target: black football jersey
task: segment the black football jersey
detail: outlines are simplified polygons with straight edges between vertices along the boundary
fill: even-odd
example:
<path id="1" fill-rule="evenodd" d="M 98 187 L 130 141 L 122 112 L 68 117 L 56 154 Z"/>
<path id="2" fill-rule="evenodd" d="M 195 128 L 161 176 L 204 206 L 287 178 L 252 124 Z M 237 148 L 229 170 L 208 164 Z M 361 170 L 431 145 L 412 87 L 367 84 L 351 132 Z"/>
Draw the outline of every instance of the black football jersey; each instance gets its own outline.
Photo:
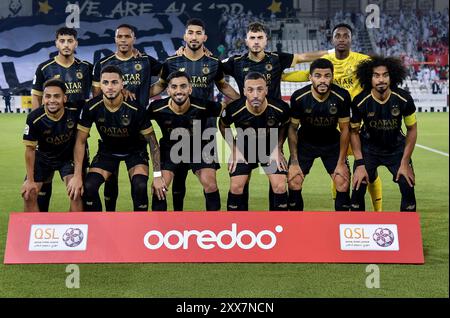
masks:
<path id="1" fill-rule="evenodd" d="M 83 103 L 80 103 L 80 101 L 84 102 L 90 98 L 90 92 L 92 84 L 92 71 L 93 67 L 91 63 L 84 61 L 82 61 L 76 58 L 72 64 L 68 66 L 60 64 L 54 58 L 41 63 L 37 68 L 33 82 L 32 90 L 32 94 L 42 96 L 43 94 L 43 85 L 48 79 L 57 78 L 65 82 L 66 88 L 66 93 L 69 102 L 71 102 L 82 107 Z"/>
<path id="2" fill-rule="evenodd" d="M 258 72 L 264 74 L 267 82 L 268 90 L 268 97 L 281 99 L 281 91 L 280 87 L 281 83 L 281 77 L 284 70 L 291 67 L 295 55 L 288 53 L 265 52 L 265 56 L 261 61 L 257 62 L 249 58 L 249 54 L 237 55 L 224 60 L 223 65 L 225 74 L 228 75 L 233 76 L 239 88 L 240 94 L 243 97 L 244 82 L 245 76 L 250 72 Z"/>
<path id="3" fill-rule="evenodd" d="M 144 145 L 142 135 L 150 133 L 153 129 L 151 122 L 147 117 L 145 109 L 141 107 L 136 103 L 123 101 L 121 105 L 117 110 L 113 111 L 109 108 L 104 100 L 102 94 L 86 103 L 80 115 L 80 119 L 78 125 L 78 129 L 89 133 L 92 124 L 95 123 L 101 139 L 99 141 L 99 152 L 119 156 L 126 155 L 135 151 L 140 151 Z"/>
<path id="4" fill-rule="evenodd" d="M 169 74 L 175 71 L 183 71 L 190 75 L 192 87 L 193 88 L 191 96 L 206 100 L 214 100 L 214 90 L 215 82 L 219 82 L 224 81 L 224 76 L 222 63 L 215 57 L 209 57 L 205 55 L 198 60 L 192 60 L 184 55 L 180 56 L 174 56 L 167 58 L 163 64 L 160 76 L 161 80 L 165 83 Z"/>
<path id="5" fill-rule="evenodd" d="M 340 141 L 340 132 L 336 129 L 339 122 L 350 122 L 350 110 L 351 98 L 348 91 L 334 84 L 331 85 L 329 95 L 322 100 L 317 99 L 312 92 L 312 85 L 310 84 L 296 91 L 291 97 L 291 122 L 296 123 L 300 123 L 300 127 L 298 131 L 298 137 L 299 141 L 305 141 L 312 144 L 325 145 L 332 144 Z"/>
<path id="6" fill-rule="evenodd" d="M 417 122 L 415 113 L 416 109 L 414 102 L 410 94 L 402 89 L 396 87 L 391 93 L 387 100 L 383 102 L 375 98 L 370 91 L 364 91 L 355 97 L 352 103 L 351 127 L 359 127 L 362 120 L 363 124 L 360 133 L 361 142 L 376 151 L 385 152 L 389 152 L 404 145 L 405 140 L 405 136 L 402 130 L 402 116 L 406 125 L 410 126 Z"/>
<path id="7" fill-rule="evenodd" d="M 23 136 L 23 141 L 25 145 L 36 146 L 36 155 L 45 162 L 49 163 L 60 162 L 73 159 L 73 148 L 75 144 L 77 124 L 78 120 L 78 112 L 76 107 L 68 102 L 65 106 L 63 115 L 58 119 L 49 116 L 44 106 L 39 107 L 28 114 Z"/>
<path id="8" fill-rule="evenodd" d="M 148 105 L 149 99 L 149 92 L 152 76 L 156 76 L 160 73 L 161 65 L 157 60 L 150 56 L 145 54 L 139 57 L 131 57 L 125 60 L 120 58 L 115 54 L 109 55 L 111 56 L 106 57 L 95 63 L 93 73 L 93 85 L 100 88 L 100 77 L 102 68 L 109 65 L 113 65 L 118 67 L 122 71 L 124 84 L 125 88 L 136 95 L 136 99 L 139 101 L 139 105 L 144 108 Z"/>

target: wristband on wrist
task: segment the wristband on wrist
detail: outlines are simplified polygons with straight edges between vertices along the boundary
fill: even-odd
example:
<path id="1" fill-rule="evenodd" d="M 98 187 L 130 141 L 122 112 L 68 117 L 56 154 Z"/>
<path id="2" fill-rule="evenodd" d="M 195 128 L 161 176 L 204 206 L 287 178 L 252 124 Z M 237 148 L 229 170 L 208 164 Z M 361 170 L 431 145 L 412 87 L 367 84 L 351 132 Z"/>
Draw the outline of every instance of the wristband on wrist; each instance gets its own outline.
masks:
<path id="1" fill-rule="evenodd" d="M 355 167 L 356 167 L 360 166 L 365 165 L 364 159 L 360 158 L 362 159 L 358 159 L 354 161 Z"/>
<path id="2" fill-rule="evenodd" d="M 154 171 L 153 173 L 153 177 L 156 178 L 157 177 L 161 177 L 162 175 L 161 171 Z"/>

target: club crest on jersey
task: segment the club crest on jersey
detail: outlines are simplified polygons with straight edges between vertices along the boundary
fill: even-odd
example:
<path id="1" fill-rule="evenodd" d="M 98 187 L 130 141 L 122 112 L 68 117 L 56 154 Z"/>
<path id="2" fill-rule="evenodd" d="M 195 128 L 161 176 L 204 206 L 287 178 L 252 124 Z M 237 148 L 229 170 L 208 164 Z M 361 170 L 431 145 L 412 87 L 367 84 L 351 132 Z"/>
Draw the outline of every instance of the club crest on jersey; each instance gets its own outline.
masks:
<path id="1" fill-rule="evenodd" d="M 142 65 L 138 63 L 136 65 L 135 63 L 135 67 L 134 65 L 136 71 L 138 71 L 142 70 Z"/>
<path id="2" fill-rule="evenodd" d="M 268 63 L 270 64 L 266 64 L 265 69 L 270 72 L 273 68 L 272 64 Z"/>
<path id="3" fill-rule="evenodd" d="M 128 115 L 122 115 L 121 122 L 122 125 L 124 126 L 128 126 L 130 123 L 130 118 L 129 120 Z"/>
<path id="4" fill-rule="evenodd" d="M 74 121 L 70 119 L 67 121 L 67 128 L 72 129 L 75 125 Z"/>
<path id="5" fill-rule="evenodd" d="M 78 71 L 76 73 L 76 77 L 81 80 L 83 77 L 83 76 L 82 72 Z"/>
<path id="6" fill-rule="evenodd" d="M 329 111 L 329 112 L 331 115 L 335 115 L 336 114 L 338 110 L 335 104 L 333 103 L 334 104 L 330 104 Z"/>
<path id="7" fill-rule="evenodd" d="M 272 127 L 276 125 L 276 121 L 274 117 L 269 117 L 267 121 L 267 126 Z"/>
<path id="8" fill-rule="evenodd" d="M 400 114 L 400 110 L 398 105 L 394 105 L 393 107 L 392 105 L 391 114 L 394 116 L 398 116 Z"/>

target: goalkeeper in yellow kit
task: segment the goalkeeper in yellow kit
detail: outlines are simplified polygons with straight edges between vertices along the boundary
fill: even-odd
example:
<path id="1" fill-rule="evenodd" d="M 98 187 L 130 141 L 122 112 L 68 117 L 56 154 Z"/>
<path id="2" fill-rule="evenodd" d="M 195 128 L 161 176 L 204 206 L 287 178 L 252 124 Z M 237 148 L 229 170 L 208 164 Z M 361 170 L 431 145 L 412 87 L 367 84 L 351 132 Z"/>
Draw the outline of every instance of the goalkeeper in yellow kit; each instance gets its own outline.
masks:
<path id="1" fill-rule="evenodd" d="M 363 90 L 359 82 L 356 77 L 355 72 L 357 65 L 362 61 L 371 58 L 367 55 L 351 51 L 352 32 L 352 28 L 347 24 L 342 23 L 335 26 L 332 33 L 333 35 L 332 40 L 335 50 L 321 57 L 332 61 L 334 68 L 334 83 L 348 90 L 352 99 Z M 382 184 L 378 175 L 374 182 L 369 185 L 368 189 L 371 196 L 374 211 L 382 211 Z M 293 71 L 295 72 L 284 73 L 282 77 L 282 81 L 295 82 L 305 82 L 309 81 L 309 71 Z M 335 198 L 336 190 L 334 183 L 332 183 L 333 198 Z M 351 148 L 348 153 L 351 154 Z"/>

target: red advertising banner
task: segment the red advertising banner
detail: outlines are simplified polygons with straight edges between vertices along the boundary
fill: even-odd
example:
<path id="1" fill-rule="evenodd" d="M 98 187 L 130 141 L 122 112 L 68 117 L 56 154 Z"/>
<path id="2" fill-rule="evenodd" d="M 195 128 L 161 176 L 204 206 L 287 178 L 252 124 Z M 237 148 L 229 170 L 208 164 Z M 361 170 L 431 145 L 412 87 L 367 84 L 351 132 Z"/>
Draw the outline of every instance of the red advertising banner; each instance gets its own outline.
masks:
<path id="1" fill-rule="evenodd" d="M 419 213 L 391 212 L 185 212 L 135 212 L 95 213 L 84 212 L 80 213 L 10 213 L 4 264 L 40 263 L 107 263 L 160 262 L 316 262 L 339 263 L 400 263 L 423 264 L 424 260 L 419 217 Z"/>

